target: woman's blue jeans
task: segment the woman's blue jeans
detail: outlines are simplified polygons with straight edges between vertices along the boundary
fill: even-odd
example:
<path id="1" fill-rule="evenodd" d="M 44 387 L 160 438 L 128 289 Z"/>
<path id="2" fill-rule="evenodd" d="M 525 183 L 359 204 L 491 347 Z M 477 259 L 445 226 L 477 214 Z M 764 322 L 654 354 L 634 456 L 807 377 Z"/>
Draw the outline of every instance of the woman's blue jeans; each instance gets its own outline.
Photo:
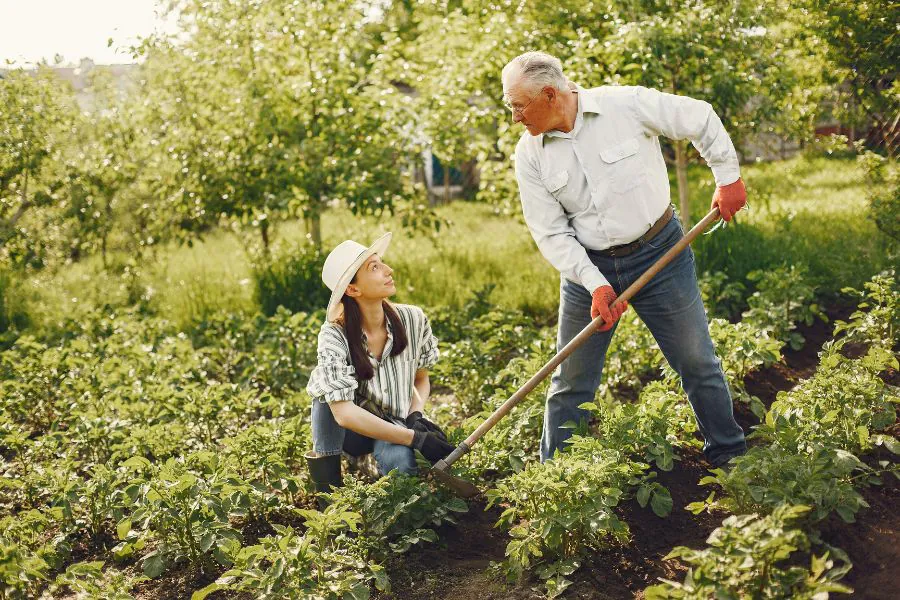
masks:
<path id="1" fill-rule="evenodd" d="M 668 362 L 681 378 L 682 386 L 694 411 L 699 429 L 705 440 L 703 451 L 708 461 L 716 467 L 746 450 L 744 432 L 734 419 L 732 402 L 726 380 L 709 334 L 708 324 L 697 281 L 692 250 L 687 248 L 645 285 L 630 302 L 654 337 Z M 570 421 L 577 423 L 588 420 L 590 413 L 577 407 L 593 400 L 601 379 L 606 353 L 616 326 L 605 332 L 598 332 L 570 355 L 553 374 L 547 398 L 541 448 L 541 461 L 549 459 L 572 434 L 572 429 L 560 427 Z M 661 232 L 632 254 L 620 258 L 608 257 L 589 251 L 590 258 L 619 295 L 684 235 L 679 220 L 673 217 Z M 563 278 L 561 282 L 557 350 L 561 349 L 590 322 L 591 293 L 582 286 Z"/>
<path id="2" fill-rule="evenodd" d="M 373 452 L 380 476 L 396 469 L 403 473 L 414 475 L 418 473 L 413 448 L 367 437 L 342 427 L 335 421 L 330 406 L 320 399 L 313 399 L 311 421 L 313 448 L 318 456 L 336 455 L 345 452 L 352 456 L 360 456 Z"/>

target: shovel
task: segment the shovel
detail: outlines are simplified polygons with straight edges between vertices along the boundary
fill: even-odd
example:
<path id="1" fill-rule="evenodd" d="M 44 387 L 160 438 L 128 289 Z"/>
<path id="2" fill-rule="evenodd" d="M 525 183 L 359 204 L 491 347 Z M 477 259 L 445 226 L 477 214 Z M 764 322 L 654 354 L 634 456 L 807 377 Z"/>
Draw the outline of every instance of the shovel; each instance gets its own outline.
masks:
<path id="1" fill-rule="evenodd" d="M 464 441 L 445 458 L 437 462 L 430 472 L 437 480 L 443 483 L 461 498 L 470 498 L 479 494 L 480 490 L 473 484 L 449 473 L 450 466 L 471 449 L 472 445 L 478 441 L 519 403 L 577 348 L 593 335 L 603 323 L 602 317 L 598 316 L 499 407 Z M 720 216 L 718 208 L 713 208 L 705 217 L 619 296 L 615 300 L 613 304 L 629 300 L 651 279 L 689 245 L 703 230 Z"/>

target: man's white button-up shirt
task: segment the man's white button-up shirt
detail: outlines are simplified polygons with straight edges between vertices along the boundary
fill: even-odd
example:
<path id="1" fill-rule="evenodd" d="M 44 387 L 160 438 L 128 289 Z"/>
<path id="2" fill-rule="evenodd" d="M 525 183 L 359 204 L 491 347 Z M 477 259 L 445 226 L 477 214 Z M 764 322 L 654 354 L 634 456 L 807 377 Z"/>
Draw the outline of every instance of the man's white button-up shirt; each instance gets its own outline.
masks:
<path id="1" fill-rule="evenodd" d="M 662 135 L 675 140 L 689 139 L 712 169 L 717 186 L 733 183 L 739 176 L 738 158 L 730 137 L 709 103 L 688 97 L 669 94 L 638 86 L 603 86 L 590 89 L 577 87 L 578 109 L 574 128 L 568 133 L 554 130 L 534 137 L 525 131 L 518 143 L 515 154 L 515 169 L 525 221 L 543 256 L 567 279 L 580 283 L 590 292 L 609 283 L 588 257 L 586 249 L 600 250 L 634 241 L 646 232 L 663 214 L 670 202 L 669 180 L 658 137 Z"/>

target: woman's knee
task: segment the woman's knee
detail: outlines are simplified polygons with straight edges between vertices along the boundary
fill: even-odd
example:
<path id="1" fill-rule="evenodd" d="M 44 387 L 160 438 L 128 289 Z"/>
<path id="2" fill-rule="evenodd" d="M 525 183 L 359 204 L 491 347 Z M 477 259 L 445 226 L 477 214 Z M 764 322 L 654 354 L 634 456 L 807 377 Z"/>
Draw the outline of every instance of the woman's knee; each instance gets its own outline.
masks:
<path id="1" fill-rule="evenodd" d="M 380 475 L 385 475 L 395 469 L 402 473 L 415 476 L 418 472 L 413 449 L 403 445 L 390 444 L 376 449 L 375 456 L 378 469 Z"/>

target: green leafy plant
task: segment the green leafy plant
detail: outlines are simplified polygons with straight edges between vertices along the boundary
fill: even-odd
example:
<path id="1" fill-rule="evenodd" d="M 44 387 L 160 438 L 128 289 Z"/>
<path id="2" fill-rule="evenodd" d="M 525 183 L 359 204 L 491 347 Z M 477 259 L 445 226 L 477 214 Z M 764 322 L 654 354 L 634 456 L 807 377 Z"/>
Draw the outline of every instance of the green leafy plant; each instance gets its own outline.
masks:
<path id="1" fill-rule="evenodd" d="M 262 538 L 259 544 L 242 548 L 235 556 L 234 568 L 226 571 L 215 582 L 192 594 L 192 600 L 201 600 L 217 590 L 231 590 L 249 593 L 254 597 L 263 599 L 298 598 L 322 598 L 326 600 L 365 599 L 369 597 L 369 586 L 371 582 L 382 591 L 390 588 L 383 566 L 367 561 L 346 548 L 344 532 L 355 532 L 360 518 L 359 513 L 347 512 L 332 504 L 324 512 L 312 511 L 299 511 L 305 520 L 306 532 L 301 535 L 290 526 L 274 525 L 276 535 Z"/>
<path id="2" fill-rule="evenodd" d="M 855 312 L 851 314 L 848 322 L 836 321 L 834 335 L 844 333 L 848 341 L 877 345 L 890 351 L 897 343 L 900 336 L 900 290 L 897 285 L 895 270 L 889 270 L 873 277 L 870 281 L 863 284 L 863 291 L 845 288 L 841 292 L 852 294 L 861 299 Z"/>
<path id="3" fill-rule="evenodd" d="M 660 382 L 651 382 L 642 392 L 639 400 L 634 403 L 614 403 L 601 407 L 591 402 L 581 406 L 597 413 L 597 435 L 606 447 L 620 450 L 631 459 L 653 464 L 662 471 L 669 471 L 673 468 L 677 447 L 699 446 L 693 435 L 696 430 L 696 424 L 692 409 L 682 394 L 668 389 Z"/>
<path id="4" fill-rule="evenodd" d="M 548 594 L 556 597 L 572 582 L 565 578 L 578 568 L 585 553 L 605 547 L 625 543 L 629 537 L 628 527 L 613 510 L 642 480 L 646 465 L 629 461 L 620 452 L 601 447 L 594 439 L 584 438 L 572 451 L 557 454 L 551 461 L 530 464 L 522 471 L 502 480 L 487 493 L 489 507 L 499 503 L 508 503 L 496 526 L 509 528 L 512 539 L 506 550 L 506 568 L 509 579 L 520 578 L 526 570 L 533 569 L 546 583 Z"/>
<path id="5" fill-rule="evenodd" d="M 820 557 L 812 553 L 809 568 L 798 565 L 795 557 L 811 553 L 812 545 L 806 533 L 795 527 L 795 522 L 804 516 L 809 507 L 784 505 L 775 509 L 771 515 L 763 516 L 753 514 L 729 516 L 707 539 L 708 548 L 697 550 L 681 546 L 676 548 L 666 556 L 666 560 L 679 559 L 690 567 L 683 582 L 663 580 L 662 584 L 649 587 L 643 593 L 648 600 L 672 598 L 735 598 L 773 599 L 786 598 L 812 600 L 828 597 L 829 592 L 853 593 L 851 589 L 837 582 L 852 568 L 844 551 L 830 547 Z"/>
<path id="6" fill-rule="evenodd" d="M 733 324 L 723 319 L 713 318 L 709 324 L 709 331 L 728 383 L 732 398 L 748 404 L 753 412 L 760 418 L 765 414 L 765 407 L 758 398 L 748 393 L 744 384 L 744 377 L 752 371 L 763 366 L 768 366 L 780 360 L 783 343 L 769 336 L 766 331 L 761 331 L 747 322 Z M 669 386 L 674 388 L 678 376 L 667 363 L 663 367 L 663 375 Z"/>
<path id="7" fill-rule="evenodd" d="M 829 320 L 815 301 L 815 288 L 807 279 L 807 271 L 805 267 L 792 264 L 788 267 L 783 267 L 762 271 L 754 271 L 748 274 L 748 279 L 756 283 L 757 290 L 748 299 L 749 309 L 743 313 L 743 322 L 752 327 L 769 331 L 772 337 L 785 343 L 795 350 L 799 350 L 805 342 L 804 338 L 796 329 L 797 324 L 811 325 L 816 318 L 826 322 Z"/>
<path id="8" fill-rule="evenodd" d="M 698 280 L 705 309 L 710 317 L 717 317 L 730 320 L 740 315 L 742 309 L 746 304 L 746 287 L 743 283 L 729 279 L 727 273 L 723 271 L 710 272 L 706 271 L 700 276 Z"/>
<path id="9" fill-rule="evenodd" d="M 736 514 L 746 514 L 752 512 L 770 513 L 782 504 L 811 507 L 807 518 L 818 522 L 834 511 L 846 522 L 853 522 L 858 511 L 868 505 L 857 489 L 872 480 L 878 482 L 871 469 L 851 453 L 826 447 L 816 448 L 807 454 L 788 451 L 779 446 L 754 446 L 744 455 L 733 460 L 733 467 L 727 472 L 721 469 L 713 469 L 713 475 L 701 478 L 700 485 L 719 485 L 723 495 L 717 498 L 715 490 L 703 501 L 691 503 L 686 508 L 696 514 L 704 510 L 723 509 Z"/>
<path id="10" fill-rule="evenodd" d="M 234 503 L 234 497 L 220 473 L 215 471 L 215 458 L 211 456 L 195 456 L 194 460 L 204 461 L 206 465 L 198 475 L 183 461 L 169 460 L 160 467 L 154 467 L 147 459 L 136 457 L 124 462 L 123 466 L 138 471 L 125 490 L 126 497 L 125 506 L 131 511 L 115 527 L 122 542 L 113 551 L 118 556 L 126 556 L 144 549 L 149 540 L 157 541 L 156 547 L 142 556 L 141 562 L 144 573 L 151 578 L 159 576 L 168 566 L 182 561 L 201 569 L 210 569 L 212 560 L 226 566 L 231 564 L 233 556 L 240 547 L 240 533 L 231 526 L 229 519 Z"/>
<path id="11" fill-rule="evenodd" d="M 438 537 L 433 529 L 445 523 L 456 523 L 455 514 L 468 512 L 467 503 L 444 490 L 433 487 L 421 478 L 393 472 L 373 483 L 367 484 L 358 479 L 346 478 L 345 485 L 330 494 L 332 504 L 346 512 L 354 512 L 360 515 L 355 543 L 365 559 L 385 560 L 392 553 L 403 554 L 414 545 L 422 541 L 435 542 Z"/>

